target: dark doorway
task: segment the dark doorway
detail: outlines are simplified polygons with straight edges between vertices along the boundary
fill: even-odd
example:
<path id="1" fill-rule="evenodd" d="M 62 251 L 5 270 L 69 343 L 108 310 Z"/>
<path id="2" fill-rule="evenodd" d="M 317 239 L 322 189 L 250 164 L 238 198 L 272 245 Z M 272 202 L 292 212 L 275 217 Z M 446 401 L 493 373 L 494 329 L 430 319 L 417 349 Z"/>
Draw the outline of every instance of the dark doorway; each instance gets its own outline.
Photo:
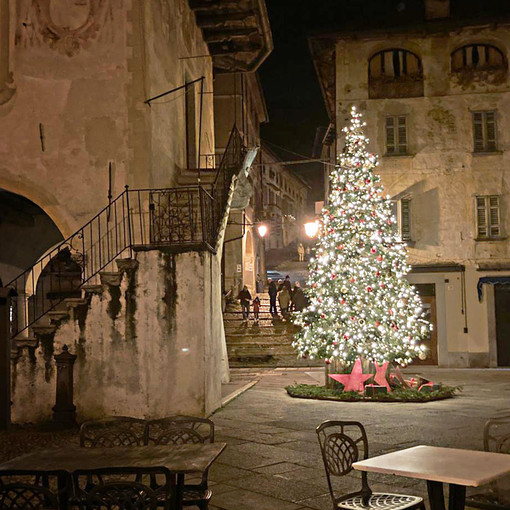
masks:
<path id="1" fill-rule="evenodd" d="M 497 344 L 497 362 L 498 366 L 510 366 L 510 286 L 504 285 L 494 285 L 495 295 L 496 332 Z"/>
<path id="2" fill-rule="evenodd" d="M 421 359 L 417 358 L 413 361 L 413 365 L 438 365 L 437 340 L 437 328 L 436 305 L 435 284 L 415 284 L 422 301 L 423 308 L 425 312 L 425 318 L 433 325 L 433 330 L 423 342 L 427 349 L 425 352 L 425 359 Z"/>

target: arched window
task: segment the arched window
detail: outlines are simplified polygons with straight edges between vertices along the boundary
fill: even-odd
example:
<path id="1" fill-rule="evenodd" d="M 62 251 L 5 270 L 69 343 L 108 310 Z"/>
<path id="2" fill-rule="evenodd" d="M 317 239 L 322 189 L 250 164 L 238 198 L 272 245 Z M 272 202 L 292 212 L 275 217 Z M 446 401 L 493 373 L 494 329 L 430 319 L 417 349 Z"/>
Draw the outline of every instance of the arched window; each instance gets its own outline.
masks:
<path id="1" fill-rule="evenodd" d="M 369 97 L 374 98 L 397 97 L 417 97 L 423 95 L 423 77 L 421 61 L 417 55 L 405 49 L 389 49 L 378 52 L 370 58 L 369 65 Z"/>
<path id="2" fill-rule="evenodd" d="M 503 52 L 494 46 L 486 44 L 470 44 L 457 49 L 451 55 L 451 68 L 452 72 L 460 72 L 464 70 L 489 70 L 506 69 L 507 65 Z"/>

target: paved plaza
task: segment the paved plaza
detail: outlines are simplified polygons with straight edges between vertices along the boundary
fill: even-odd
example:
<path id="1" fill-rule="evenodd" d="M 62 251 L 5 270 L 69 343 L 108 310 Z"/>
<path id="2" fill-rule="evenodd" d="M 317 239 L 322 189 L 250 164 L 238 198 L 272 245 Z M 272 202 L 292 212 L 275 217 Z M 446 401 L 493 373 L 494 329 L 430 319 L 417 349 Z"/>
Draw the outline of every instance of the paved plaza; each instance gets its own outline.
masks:
<path id="1" fill-rule="evenodd" d="M 482 450 L 482 428 L 487 419 L 510 410 L 510 370 L 474 370 L 425 368 L 420 367 L 408 373 L 419 373 L 437 382 L 464 387 L 458 398 L 420 404 L 331 402 L 295 399 L 286 394 L 284 387 L 295 382 L 314 383 L 305 369 L 278 369 L 261 372 L 237 370 L 233 375 L 234 380 L 259 378 L 259 382 L 212 416 L 217 428 L 217 440 L 228 442 L 228 447 L 211 470 L 210 477 L 214 494 L 212 504 L 214 509 L 235 510 L 266 510 L 331 509 L 331 502 L 326 483 L 322 461 L 314 429 L 322 421 L 328 419 L 358 420 L 366 426 L 371 456 L 421 444 Z M 373 490 L 407 493 L 426 496 L 426 483 L 422 481 L 385 475 L 369 474 L 369 481 Z M 346 491 L 357 490 L 360 475 L 353 473 L 342 480 L 338 488 Z"/>
<path id="2" fill-rule="evenodd" d="M 463 392 L 454 399 L 420 404 L 348 402 L 334 402 L 294 399 L 285 394 L 285 386 L 297 382 L 314 384 L 310 369 L 237 369 L 232 371 L 232 381 L 225 389 L 225 406 L 212 416 L 216 426 L 216 440 L 225 442 L 229 445 L 209 472 L 213 494 L 211 510 L 277 510 L 332 509 L 314 427 L 326 419 L 359 420 L 367 429 L 371 456 L 420 444 L 475 449 L 482 449 L 482 428 L 488 418 L 510 411 L 510 370 L 476 370 L 421 368 L 406 371 L 410 374 L 419 373 L 434 381 L 463 386 Z M 0 432 L 0 462 L 40 447 L 61 446 L 78 443 L 78 429 L 56 432 L 33 426 L 13 427 L 7 432 Z M 407 493 L 426 496 L 426 485 L 423 481 L 391 476 L 370 474 L 369 481 L 373 490 Z M 346 492 L 356 490 L 360 481 L 358 473 L 352 473 L 339 483 L 339 489 Z M 233 400 L 229 399 L 255 380 L 256 384 Z M 315 380 L 320 378 L 323 369 L 312 369 Z"/>

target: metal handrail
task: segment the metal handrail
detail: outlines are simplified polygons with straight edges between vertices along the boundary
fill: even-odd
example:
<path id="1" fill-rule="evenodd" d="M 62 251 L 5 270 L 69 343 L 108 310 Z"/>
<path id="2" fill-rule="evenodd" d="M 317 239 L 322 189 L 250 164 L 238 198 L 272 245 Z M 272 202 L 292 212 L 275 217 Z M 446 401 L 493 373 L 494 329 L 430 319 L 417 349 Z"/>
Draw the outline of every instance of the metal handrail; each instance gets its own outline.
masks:
<path id="1" fill-rule="evenodd" d="M 185 250 L 194 249 L 215 251 L 223 218 L 226 212 L 234 175 L 240 171 L 245 153 L 241 135 L 234 125 L 210 192 L 200 185 L 171 188 L 141 188 L 132 190 L 128 187 L 84 225 L 6 285 L 14 289 L 17 296 L 13 301 L 11 332 L 13 337 L 25 332 L 49 312 L 56 309 L 67 297 L 80 297 L 83 284 L 98 283 L 95 279 L 100 272 L 111 270 L 115 260 L 127 252 L 130 258 L 134 248 L 170 247 Z"/>

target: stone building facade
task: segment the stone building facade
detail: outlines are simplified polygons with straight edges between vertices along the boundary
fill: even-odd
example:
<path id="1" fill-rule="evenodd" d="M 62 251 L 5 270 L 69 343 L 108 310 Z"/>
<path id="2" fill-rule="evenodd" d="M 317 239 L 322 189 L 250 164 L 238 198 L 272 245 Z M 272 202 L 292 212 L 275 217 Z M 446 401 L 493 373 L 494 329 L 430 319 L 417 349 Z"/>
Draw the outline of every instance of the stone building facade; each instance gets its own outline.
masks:
<path id="1" fill-rule="evenodd" d="M 240 182 L 232 203 L 225 239 L 222 262 L 223 288 L 236 296 L 244 284 L 255 292 L 257 274 L 265 273 L 265 259 L 263 242 L 257 232 L 257 223 L 262 213 L 261 192 L 262 181 L 260 165 L 254 164 L 251 168 L 249 174 Z M 245 142 L 252 152 L 251 156 L 256 164 L 260 161 L 260 125 L 269 120 L 262 88 L 257 73 L 234 73 L 217 76 L 214 83 L 215 128 L 216 151 L 219 156 L 224 152 L 232 125 L 236 125 L 242 134 Z"/>
<path id="2" fill-rule="evenodd" d="M 510 256 L 508 238 L 510 226 L 510 186 L 508 179 L 510 164 L 510 85 L 508 67 L 510 52 L 510 21 L 502 17 L 490 20 L 463 18 L 461 11 L 452 12 L 449 0 L 424 0 L 422 18 L 401 27 L 395 25 L 379 30 L 342 31 L 311 37 L 310 44 L 329 114 L 336 127 L 338 150 L 342 149 L 341 129 L 345 124 L 350 106 L 355 104 L 364 114 L 371 150 L 380 156 L 378 168 L 385 190 L 393 199 L 400 232 L 407 245 L 412 269 L 408 279 L 417 286 L 436 329 L 428 343 L 428 363 L 451 367 L 493 367 L 510 365 L 509 315 Z"/>
<path id="3" fill-rule="evenodd" d="M 307 198 L 309 186 L 304 180 L 290 170 L 267 145 L 263 145 L 261 157 L 262 173 L 262 186 L 263 208 L 266 220 L 269 226 L 269 234 L 265 243 L 266 249 L 279 249 L 287 247 L 292 244 L 296 245 L 303 240 L 304 232 L 304 224 L 307 218 Z"/>
<path id="4" fill-rule="evenodd" d="M 152 417 L 179 413 L 207 415 L 221 404 L 221 380 L 229 377 L 221 312 L 221 257 L 226 224 L 237 175 L 243 167 L 244 143 L 237 132 L 235 157 L 221 167 L 221 186 L 196 169 L 207 167 L 207 157 L 215 152 L 214 74 L 254 71 L 273 48 L 264 3 L 256 0 L 212 4 L 199 0 L 124 1 L 116 0 L 0 0 L 0 279 L 13 290 L 11 392 L 13 421 L 23 422 L 48 419 L 55 400 L 56 369 L 53 357 L 65 343 L 78 356 L 75 367 L 75 396 L 79 419 L 115 414 Z"/>

